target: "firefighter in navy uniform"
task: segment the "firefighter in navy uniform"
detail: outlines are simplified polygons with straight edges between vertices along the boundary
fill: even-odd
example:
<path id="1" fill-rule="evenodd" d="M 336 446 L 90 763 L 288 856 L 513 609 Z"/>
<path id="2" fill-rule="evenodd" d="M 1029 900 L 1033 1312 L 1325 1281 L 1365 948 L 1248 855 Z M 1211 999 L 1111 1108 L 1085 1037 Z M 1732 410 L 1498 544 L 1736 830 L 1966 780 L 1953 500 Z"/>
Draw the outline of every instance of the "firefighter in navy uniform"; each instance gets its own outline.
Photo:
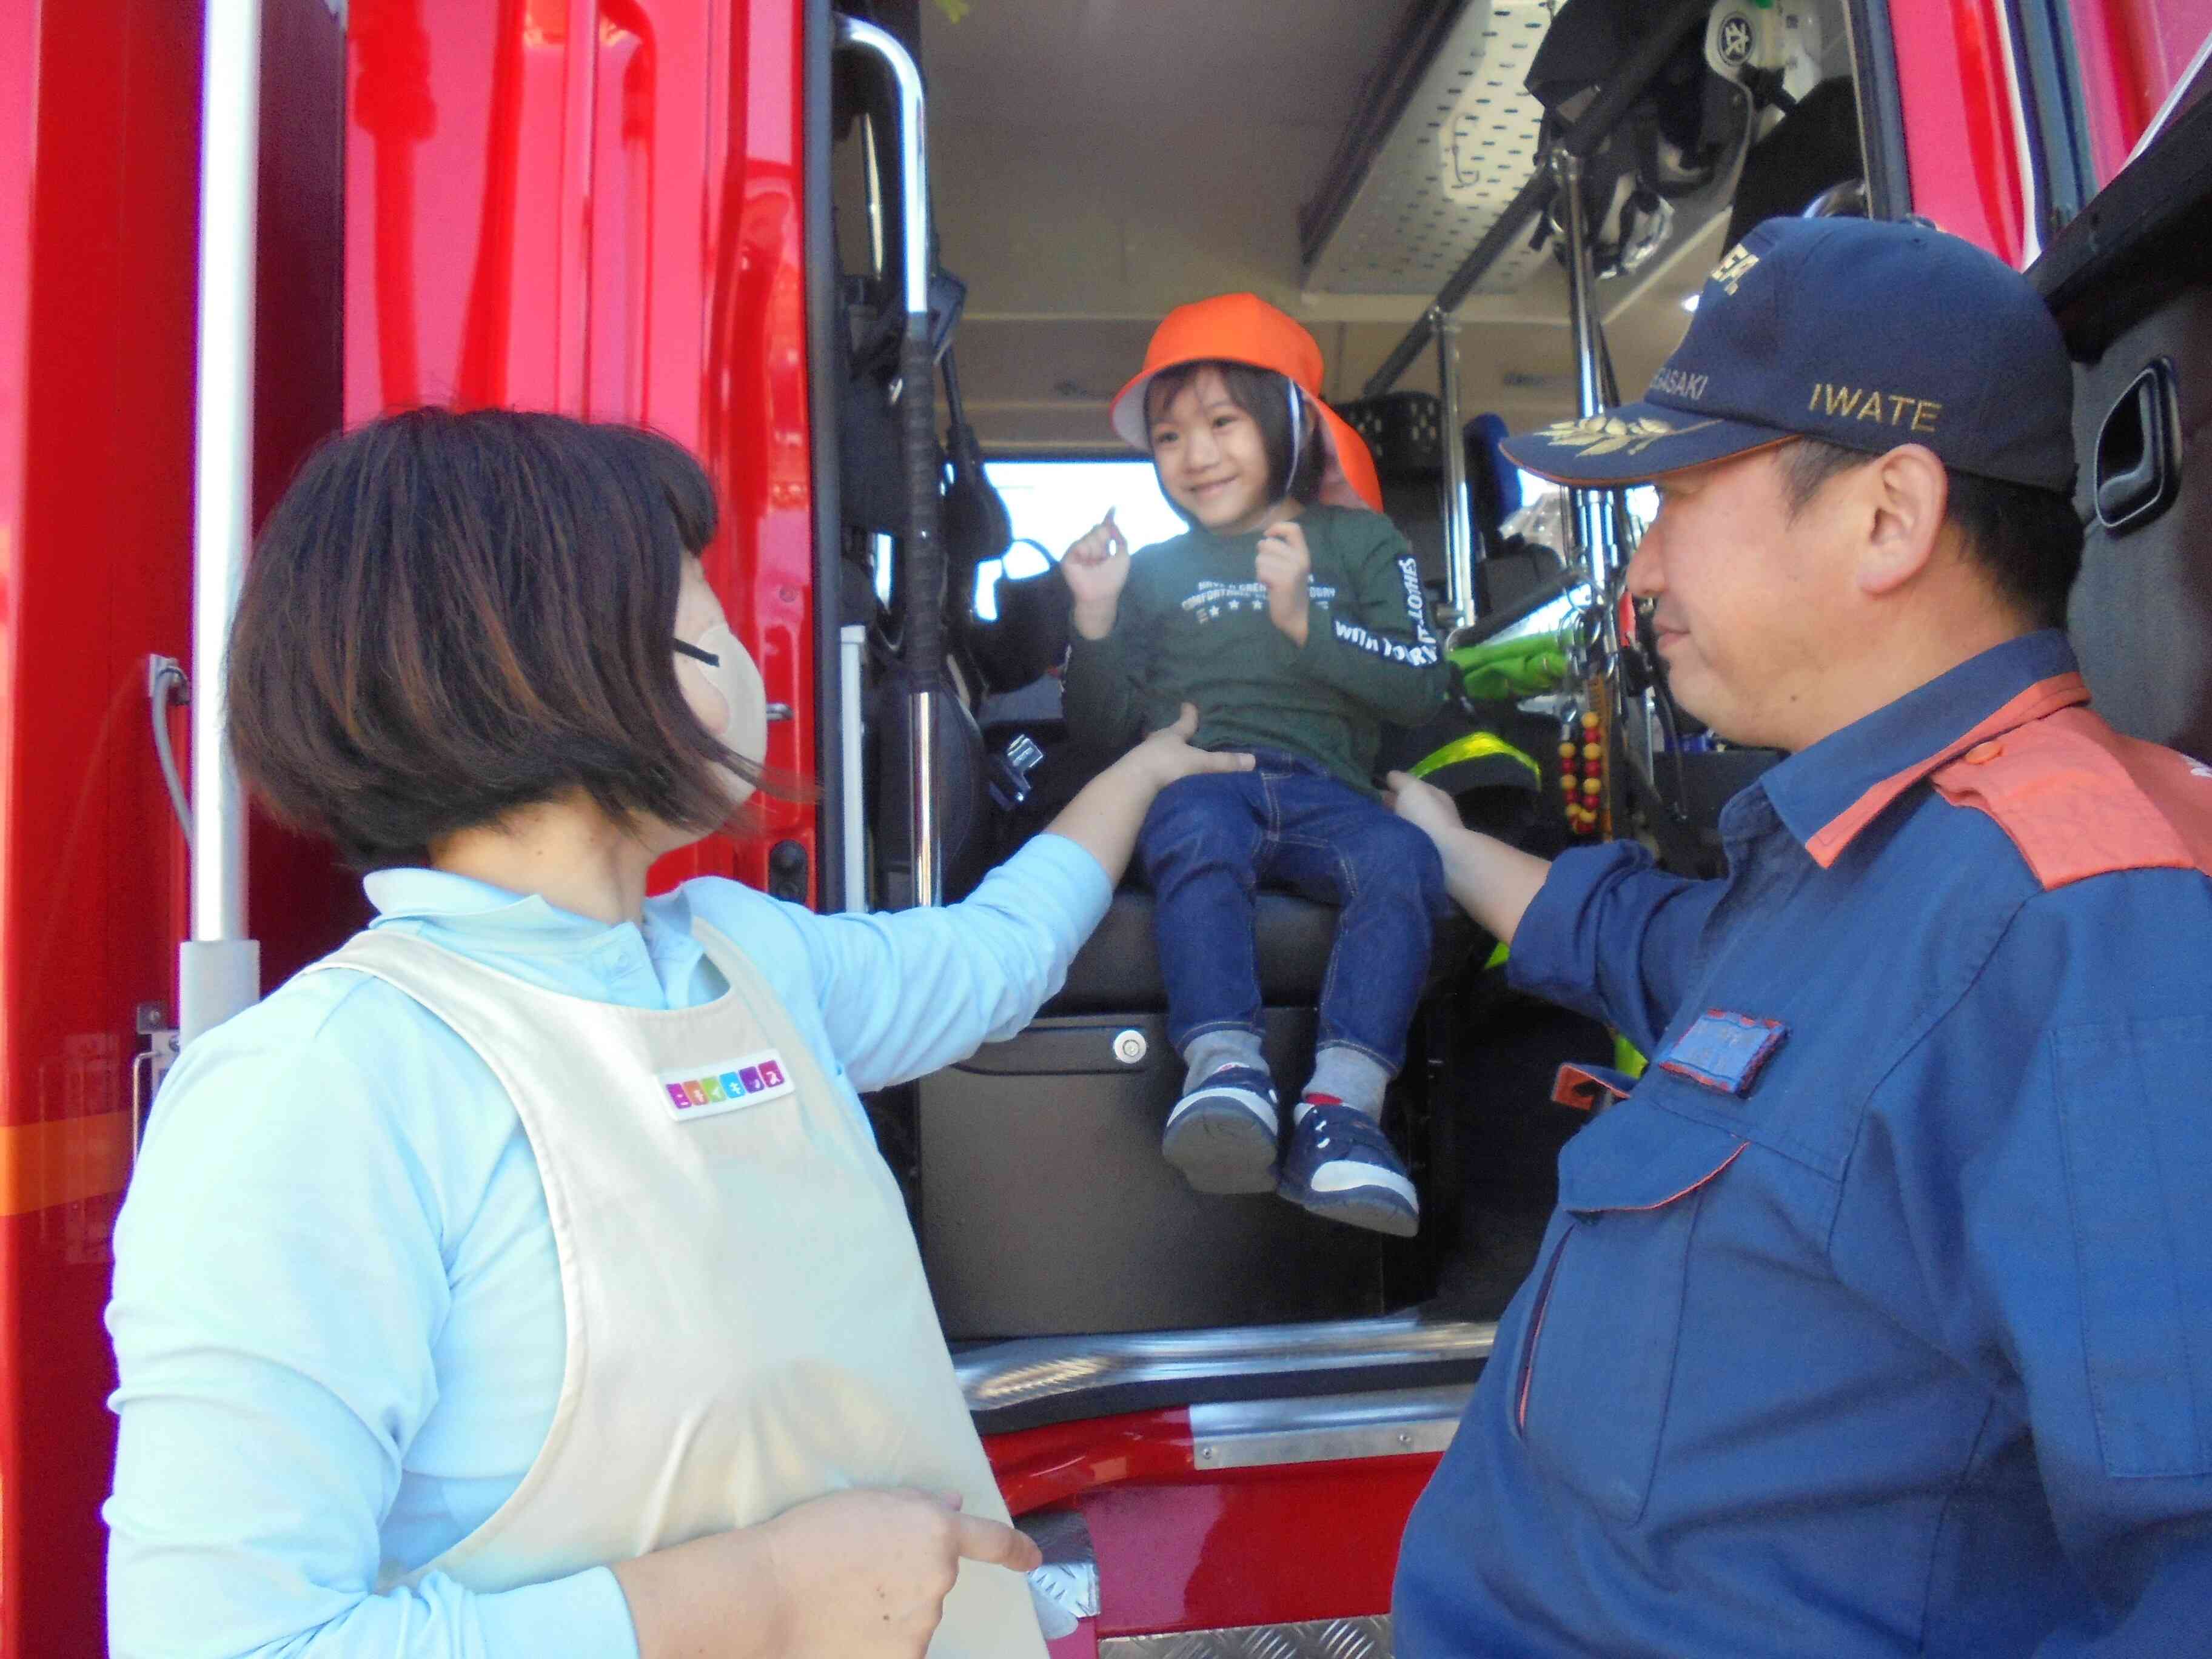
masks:
<path id="1" fill-rule="evenodd" d="M 2212 1651 L 2212 768 L 2114 732 L 2094 712 L 2061 624 L 2081 543 L 2072 505 L 2071 370 L 2057 327 L 2026 280 L 1969 245 L 1921 227 L 1826 219 L 1760 225 L 1707 281 L 1689 335 L 1642 403 L 1508 443 L 1519 465 L 1572 484 L 1656 483 L 1663 506 L 1628 570 L 1678 701 L 1727 738 L 1789 752 L 1723 812 L 1728 873 L 1705 883 L 1666 875 L 1632 842 L 1572 850 L 1551 866 L 1461 829 L 1446 799 L 1401 778 L 1396 804 L 1437 840 L 1454 896 L 1511 945 L 1516 985 L 1611 1021 L 1654 1059 L 1645 1078 L 1562 1153 L 1558 1209 L 1457 1436 L 1408 1525 L 1395 1592 L 1396 1650 L 1405 1659 L 1481 1655 L 2174 1655 Z"/>

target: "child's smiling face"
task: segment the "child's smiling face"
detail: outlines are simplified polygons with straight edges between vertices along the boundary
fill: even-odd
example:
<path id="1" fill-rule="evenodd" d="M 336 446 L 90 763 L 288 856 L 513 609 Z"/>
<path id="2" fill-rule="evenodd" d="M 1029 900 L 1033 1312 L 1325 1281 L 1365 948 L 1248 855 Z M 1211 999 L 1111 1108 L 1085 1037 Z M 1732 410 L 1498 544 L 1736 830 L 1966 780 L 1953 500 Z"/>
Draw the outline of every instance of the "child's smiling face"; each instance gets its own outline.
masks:
<path id="1" fill-rule="evenodd" d="M 1262 431 L 1250 415 L 1232 400 L 1219 370 L 1210 367 L 1201 369 L 1154 413 L 1150 427 L 1152 451 L 1163 486 L 1172 501 L 1199 524 L 1216 534 L 1236 535 L 1261 529 L 1273 504 L 1268 489 L 1271 471 Z"/>

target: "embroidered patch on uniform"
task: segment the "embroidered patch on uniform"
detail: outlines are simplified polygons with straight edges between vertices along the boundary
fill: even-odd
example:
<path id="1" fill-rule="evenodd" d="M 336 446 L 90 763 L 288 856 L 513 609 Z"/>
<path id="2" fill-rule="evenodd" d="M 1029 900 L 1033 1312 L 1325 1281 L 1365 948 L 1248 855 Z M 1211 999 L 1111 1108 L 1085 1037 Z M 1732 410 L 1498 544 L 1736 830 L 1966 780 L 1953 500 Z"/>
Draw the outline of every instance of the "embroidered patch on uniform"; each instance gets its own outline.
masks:
<path id="1" fill-rule="evenodd" d="M 1740 1097 L 1751 1092 L 1759 1071 L 1788 1036 L 1788 1027 L 1779 1021 L 1712 1009 L 1701 1015 L 1659 1062 L 1661 1069 L 1688 1079 L 1704 1087 Z"/>
<path id="2" fill-rule="evenodd" d="M 788 1078 L 779 1051 L 770 1048 L 708 1068 L 690 1067 L 656 1074 L 656 1079 L 665 1091 L 672 1116 L 680 1120 L 704 1118 L 753 1105 L 792 1092 L 794 1086 Z"/>

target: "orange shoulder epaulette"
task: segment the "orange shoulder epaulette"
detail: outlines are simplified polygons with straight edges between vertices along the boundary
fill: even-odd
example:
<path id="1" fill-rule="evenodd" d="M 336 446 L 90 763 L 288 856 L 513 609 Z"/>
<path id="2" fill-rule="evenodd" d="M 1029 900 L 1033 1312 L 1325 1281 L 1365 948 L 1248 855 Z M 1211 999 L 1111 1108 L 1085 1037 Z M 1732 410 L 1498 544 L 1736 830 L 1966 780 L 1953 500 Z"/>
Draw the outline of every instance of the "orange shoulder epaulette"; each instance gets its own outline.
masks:
<path id="1" fill-rule="evenodd" d="M 2006 830 L 2046 891 L 2104 872 L 2153 868 L 2195 868 L 2212 876 L 2212 769 L 2179 752 L 2120 735 L 2086 707 L 2060 708 L 1976 746 L 1933 774 L 1934 787 L 1951 803 L 1985 811 Z"/>

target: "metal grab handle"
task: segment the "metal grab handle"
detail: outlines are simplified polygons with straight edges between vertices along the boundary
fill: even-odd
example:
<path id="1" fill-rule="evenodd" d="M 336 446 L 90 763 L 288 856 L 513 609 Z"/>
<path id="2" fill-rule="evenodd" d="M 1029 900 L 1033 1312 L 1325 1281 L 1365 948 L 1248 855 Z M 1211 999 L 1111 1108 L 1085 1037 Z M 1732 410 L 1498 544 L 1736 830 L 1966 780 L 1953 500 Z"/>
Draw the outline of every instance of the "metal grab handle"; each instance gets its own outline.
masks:
<path id="1" fill-rule="evenodd" d="M 157 653 L 148 658 L 148 675 L 153 738 L 163 780 L 189 854 L 194 841 L 194 823 L 170 736 L 168 716 L 172 704 L 191 704 L 189 678 L 176 659 Z"/>
<path id="2" fill-rule="evenodd" d="M 946 575 L 938 532 L 939 470 L 928 298 L 931 234 L 927 188 L 925 100 L 919 68 L 895 37 L 872 24 L 839 15 L 835 22 L 838 46 L 870 52 L 889 67 L 896 85 L 899 114 L 902 288 L 906 313 L 899 376 L 902 471 L 907 489 L 908 532 L 898 563 L 905 617 L 902 656 L 909 672 L 908 794 L 915 905 L 927 907 L 942 902 L 943 851 L 936 805 L 936 714 L 945 677 L 944 617 Z"/>
<path id="3" fill-rule="evenodd" d="M 1437 346 L 1442 459 L 1443 465 L 1447 627 L 1455 629 L 1472 625 L 1480 617 L 1474 567 L 1474 535 L 1466 458 L 1458 356 L 1458 323 L 1438 307 L 1431 307 L 1428 320 Z"/>
<path id="4" fill-rule="evenodd" d="M 259 999 L 258 945 L 247 937 L 246 810 L 244 792 L 225 737 L 226 660 L 230 629 L 246 567 L 252 494 L 255 289 L 261 64 L 261 0 L 210 0 L 204 16 L 195 453 L 191 733 L 191 938 L 179 947 L 179 1024 L 185 1043 Z"/>
<path id="5" fill-rule="evenodd" d="M 180 1053 L 177 1031 L 163 1029 L 149 1034 L 149 1047 L 132 1056 L 131 1135 L 134 1163 L 137 1149 L 143 1140 L 147 1114 L 167 1075 Z"/>
<path id="6" fill-rule="evenodd" d="M 1601 368 L 1601 349 L 1580 157 L 1563 146 L 1553 150 L 1551 162 L 1559 185 L 1571 328 L 1576 349 L 1577 380 L 1577 415 L 1584 419 L 1599 415 L 1606 406 Z M 1612 615 L 1613 581 L 1619 567 L 1609 490 L 1582 488 L 1571 490 L 1572 526 L 1602 623 L 1601 643 L 1605 661 L 1611 662 L 1620 646 L 1617 620 Z"/>

